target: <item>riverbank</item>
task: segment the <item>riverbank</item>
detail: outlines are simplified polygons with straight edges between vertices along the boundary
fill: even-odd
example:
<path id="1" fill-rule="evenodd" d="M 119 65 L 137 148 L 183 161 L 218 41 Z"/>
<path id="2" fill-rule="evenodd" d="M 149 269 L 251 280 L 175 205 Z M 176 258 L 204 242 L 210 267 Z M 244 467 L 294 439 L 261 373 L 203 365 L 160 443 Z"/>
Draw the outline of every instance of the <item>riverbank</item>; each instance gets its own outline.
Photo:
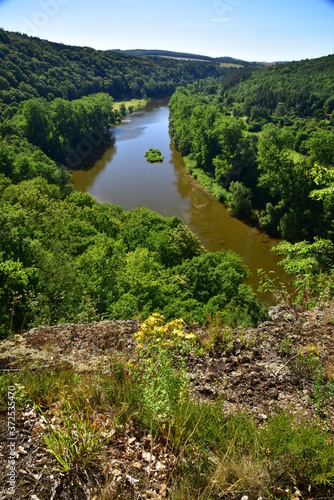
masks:
<path id="1" fill-rule="evenodd" d="M 112 107 L 113 111 L 116 116 L 115 122 L 109 129 L 102 126 L 86 134 L 84 139 L 75 147 L 71 149 L 67 159 L 67 168 L 72 173 L 80 169 L 88 171 L 99 161 L 105 152 L 115 144 L 115 138 L 112 132 L 116 128 L 123 122 L 126 116 L 145 107 L 150 100 L 146 98 L 144 99 L 137 99 L 125 100 L 114 102 Z"/>
<path id="2" fill-rule="evenodd" d="M 201 185 L 203 187 L 219 201 L 226 204 L 228 191 L 220 185 L 208 174 L 202 169 L 196 166 L 196 162 L 191 153 L 190 155 L 186 156 L 182 156 L 184 162 L 186 166 L 187 172 L 195 178 Z"/>
<path id="3" fill-rule="evenodd" d="M 113 109 L 117 111 L 121 111 L 121 110 L 124 105 L 126 114 L 130 114 L 133 112 L 146 106 L 150 99 L 146 98 L 142 98 L 144 99 L 135 99 L 127 100 L 115 101 L 113 105 Z"/>
<path id="4" fill-rule="evenodd" d="M 242 217 L 232 209 L 229 203 L 229 192 L 210 175 L 201 168 L 196 166 L 196 161 L 193 156 L 193 153 L 184 157 L 182 157 L 186 166 L 187 172 L 199 182 L 204 189 L 214 196 L 215 199 L 224 204 L 230 215 L 244 222 L 251 227 L 256 227 L 260 232 L 261 230 L 257 213 L 254 209 L 250 211 L 248 217 Z"/>
<path id="5" fill-rule="evenodd" d="M 122 206 L 126 211 L 140 206 L 144 206 L 168 217 L 177 216 L 197 235 L 203 245 L 208 251 L 231 250 L 241 256 L 252 274 L 249 282 L 256 292 L 259 285 L 257 271 L 260 267 L 267 273 L 274 270 L 280 281 L 287 283 L 290 279 L 281 267 L 277 266 L 278 259 L 271 250 L 279 241 L 270 237 L 229 214 L 225 205 L 212 196 L 195 178 L 187 173 L 185 163 L 180 153 L 173 146 L 169 132 L 169 113 L 167 100 L 152 100 L 143 108 L 126 117 L 126 121 L 113 129 L 115 144 L 106 151 L 91 169 L 78 169 L 72 173 L 73 183 L 77 190 L 91 194 L 99 201 Z M 144 156 L 145 151 L 153 147 L 159 149 L 164 157 L 164 162 L 158 166 L 147 162 Z M 272 305 L 276 302 L 270 293 L 257 293 L 265 304 Z"/>

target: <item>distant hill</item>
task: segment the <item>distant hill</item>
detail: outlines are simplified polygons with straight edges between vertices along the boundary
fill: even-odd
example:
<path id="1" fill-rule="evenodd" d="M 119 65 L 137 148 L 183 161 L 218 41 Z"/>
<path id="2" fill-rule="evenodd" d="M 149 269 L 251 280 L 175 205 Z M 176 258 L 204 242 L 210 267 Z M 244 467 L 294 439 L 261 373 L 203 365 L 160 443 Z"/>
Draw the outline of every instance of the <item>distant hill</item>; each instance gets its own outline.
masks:
<path id="1" fill-rule="evenodd" d="M 113 52 L 119 52 L 123 53 L 137 57 L 161 57 L 174 59 L 181 60 L 194 60 L 206 62 L 214 61 L 215 59 L 211 57 L 202 55 L 187 53 L 170 51 L 166 50 L 150 50 L 140 49 L 122 50 L 118 49 Z"/>
<path id="2" fill-rule="evenodd" d="M 171 96 L 178 85 L 186 85 L 200 79 L 222 77 L 234 68 L 221 65 L 220 61 L 202 56 L 188 55 L 182 58 L 183 53 L 177 53 L 178 57 L 171 57 L 172 52 L 164 51 L 151 51 L 150 57 L 137 57 L 146 51 L 114 51 L 110 50 L 102 51 L 87 47 L 77 47 L 49 41 L 0 29 L 0 112 L 7 106 L 16 106 L 19 102 L 35 97 L 43 97 L 50 101 L 58 97 L 71 100 L 99 92 L 107 93 L 116 99 Z M 164 57 L 152 57 L 159 53 Z"/>
<path id="3" fill-rule="evenodd" d="M 234 66 L 239 67 L 247 67 L 251 65 L 259 65 L 259 63 L 250 62 L 226 56 L 222 57 L 215 58 L 208 56 L 190 53 L 179 52 L 164 50 L 158 50 L 152 49 L 148 50 L 144 49 L 134 49 L 128 50 L 114 49 L 113 52 L 126 54 L 137 57 L 156 57 L 173 59 L 177 60 L 196 61 L 206 62 L 225 63 L 232 67 Z"/>

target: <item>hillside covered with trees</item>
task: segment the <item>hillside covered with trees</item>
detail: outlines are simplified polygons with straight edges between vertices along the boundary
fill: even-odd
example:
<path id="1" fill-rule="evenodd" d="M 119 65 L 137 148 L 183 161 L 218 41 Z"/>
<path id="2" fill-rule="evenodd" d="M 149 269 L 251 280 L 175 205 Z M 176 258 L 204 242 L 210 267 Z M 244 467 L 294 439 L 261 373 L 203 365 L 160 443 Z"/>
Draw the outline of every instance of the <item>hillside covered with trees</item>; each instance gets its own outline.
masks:
<path id="1" fill-rule="evenodd" d="M 211 73 L 220 74 L 219 65 L 193 62 L 156 61 L 88 49 L 71 48 L 1 31 L 3 64 L 1 68 L 0 179 L 0 329 L 2 337 L 10 331 L 19 331 L 33 325 L 105 318 L 145 318 L 154 312 L 160 312 L 168 319 L 177 317 L 202 322 L 219 314 L 223 323 L 255 324 L 267 314 L 254 293 L 245 283 L 249 274 L 238 257 L 230 252 L 208 253 L 179 218 L 166 219 L 146 209 L 124 212 L 121 208 L 98 203 L 90 196 L 74 192 L 69 174 L 62 166 L 67 164 L 71 149 L 89 134 L 108 136 L 108 129 L 125 113 L 125 106 L 115 109 L 114 100 L 124 94 L 133 94 L 134 84 L 141 88 L 141 95 L 164 95 L 172 92 L 175 86 Z M 155 90 L 149 90 L 149 81 L 156 79 Z M 117 81 L 122 82 L 119 87 L 112 85 Z"/>
<path id="2" fill-rule="evenodd" d="M 76 500 L 97 498 L 198 499 L 332 499 L 334 492 L 333 403 L 334 399 L 333 306 L 334 283 L 333 190 L 333 57 L 259 70 L 233 61 L 183 61 L 64 46 L 0 30 L 0 452 L 1 498 L 69 498 Z M 170 96 L 178 88 L 170 100 L 171 133 L 192 174 L 231 208 L 231 212 L 261 226 L 268 232 L 291 240 L 276 247 L 286 270 L 294 276 L 299 306 L 282 304 L 267 311 L 247 283 L 248 271 L 238 256 L 230 251 L 207 252 L 179 217 L 166 218 L 144 207 L 125 212 L 121 207 L 97 202 L 92 196 L 74 191 L 67 168 L 74 147 L 86 155 L 87 142 L 108 145 L 109 129 L 126 114 L 125 104 L 114 101 L 127 98 Z M 264 275 L 262 287 L 273 290 L 274 281 Z"/>
<path id="3" fill-rule="evenodd" d="M 185 89 L 178 89 L 170 101 L 170 125 L 174 143 L 184 157 L 190 171 L 217 197 L 230 206 L 231 213 L 256 223 L 271 235 L 279 236 L 292 242 L 319 237 L 333 239 L 333 218 L 334 202 L 333 191 L 334 139 L 334 55 L 322 58 L 274 66 L 254 72 L 239 70 L 230 73 L 219 80 L 191 84 Z"/>
<path id="4" fill-rule="evenodd" d="M 145 209 L 127 213 L 116 207 L 98 204 L 91 197 L 73 192 L 69 174 L 61 165 L 70 165 L 71 150 L 90 134 L 93 140 L 111 138 L 107 130 L 124 116 L 126 106 L 114 107 L 115 98 L 138 94 L 133 85 L 138 85 L 140 95 L 164 95 L 172 92 L 177 85 L 193 81 L 186 87 L 179 87 L 170 100 L 171 133 L 175 144 L 185 158 L 189 170 L 223 201 L 230 205 L 232 213 L 257 223 L 270 234 L 279 235 L 293 242 L 305 239 L 328 238 L 327 243 L 295 249 L 282 245 L 278 251 L 287 258 L 285 264 L 288 271 L 298 275 L 301 267 L 314 274 L 312 279 L 328 272 L 332 264 L 333 198 L 333 57 L 276 66 L 251 72 L 250 65 L 243 69 L 221 67 L 219 62 L 176 61 L 159 58 L 135 57 L 110 51 L 102 52 L 87 48 L 69 47 L 1 31 L 1 119 L 0 128 L 1 222 L 1 334 L 33 324 L 71 321 L 85 314 L 88 319 L 146 317 L 156 310 L 170 318 L 180 316 L 188 320 L 204 321 L 218 314 L 224 323 L 243 324 L 257 323 L 265 314 L 253 292 L 245 284 L 248 273 L 236 256 L 227 252 L 207 253 L 178 218 L 165 219 Z M 304 250 L 315 259 L 304 262 L 301 256 Z M 299 265 L 292 267 L 289 260 L 294 252 Z M 149 80 L 154 78 L 156 85 L 150 89 Z M 124 82 L 117 88 L 111 83 L 117 81 Z M 111 262 L 105 269 L 102 262 Z"/>
<path id="5" fill-rule="evenodd" d="M 217 77 L 229 71 L 218 62 L 184 61 L 177 61 L 173 59 L 142 57 L 138 58 L 122 52 L 96 50 L 86 47 L 72 47 L 6 31 L 0 29 L 0 58 L 1 62 L 0 75 L 0 112 L 9 106 L 6 116 L 13 114 L 19 102 L 34 97 L 42 97 L 50 101 L 58 97 L 70 100 L 101 92 L 109 93 L 115 100 L 129 98 L 170 96 L 178 85 L 185 85 L 196 80 L 210 76 Z"/>

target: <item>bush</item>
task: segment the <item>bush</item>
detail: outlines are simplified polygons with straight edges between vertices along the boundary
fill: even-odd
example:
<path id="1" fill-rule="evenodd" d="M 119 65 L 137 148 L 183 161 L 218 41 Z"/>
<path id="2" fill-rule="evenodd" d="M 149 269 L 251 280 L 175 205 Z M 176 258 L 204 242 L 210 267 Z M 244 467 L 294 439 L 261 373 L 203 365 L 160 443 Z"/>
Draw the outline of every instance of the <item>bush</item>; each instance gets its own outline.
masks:
<path id="1" fill-rule="evenodd" d="M 144 155 L 148 162 L 153 163 L 159 163 L 163 162 L 164 158 L 159 150 L 151 148 Z"/>
<path id="2" fill-rule="evenodd" d="M 227 198 L 227 203 L 230 207 L 229 211 L 234 215 L 237 215 L 243 217 L 248 217 L 251 213 L 252 209 L 252 205 L 251 201 L 252 197 L 252 189 L 248 188 L 241 182 L 235 181 L 237 182 L 232 181 L 230 185 L 229 192 Z"/>

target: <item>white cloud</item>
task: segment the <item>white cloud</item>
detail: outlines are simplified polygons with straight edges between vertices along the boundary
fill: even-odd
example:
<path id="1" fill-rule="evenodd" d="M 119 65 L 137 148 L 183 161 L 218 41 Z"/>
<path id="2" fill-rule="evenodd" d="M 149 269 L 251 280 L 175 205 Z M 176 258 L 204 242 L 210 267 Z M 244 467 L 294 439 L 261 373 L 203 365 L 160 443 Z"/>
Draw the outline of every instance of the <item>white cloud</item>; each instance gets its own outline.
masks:
<path id="1" fill-rule="evenodd" d="M 227 22 L 231 21 L 231 19 L 226 17 L 222 18 L 217 18 L 213 19 L 213 22 Z"/>

